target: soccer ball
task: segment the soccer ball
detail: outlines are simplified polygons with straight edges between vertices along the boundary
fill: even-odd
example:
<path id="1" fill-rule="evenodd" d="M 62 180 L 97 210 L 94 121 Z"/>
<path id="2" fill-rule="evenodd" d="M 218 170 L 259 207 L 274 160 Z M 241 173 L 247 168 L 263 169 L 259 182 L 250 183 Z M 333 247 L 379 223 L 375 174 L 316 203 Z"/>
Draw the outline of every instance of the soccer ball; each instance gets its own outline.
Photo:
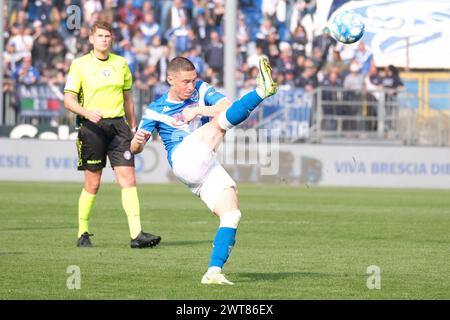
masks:
<path id="1" fill-rule="evenodd" d="M 331 35 L 338 41 L 345 44 L 350 44 L 360 40 L 364 33 L 365 25 L 362 17 L 358 14 L 352 11 L 342 11 L 333 17 L 329 27 L 331 32 Z"/>

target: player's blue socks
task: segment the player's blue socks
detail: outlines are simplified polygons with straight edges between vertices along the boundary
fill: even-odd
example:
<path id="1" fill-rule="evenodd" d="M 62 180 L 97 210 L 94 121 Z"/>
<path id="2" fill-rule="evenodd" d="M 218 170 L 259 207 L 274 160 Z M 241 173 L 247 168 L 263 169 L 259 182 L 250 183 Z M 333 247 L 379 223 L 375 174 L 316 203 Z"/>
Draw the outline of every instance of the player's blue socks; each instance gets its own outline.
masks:
<path id="1" fill-rule="evenodd" d="M 219 116 L 219 125 L 225 130 L 229 129 L 241 123 L 247 119 L 252 111 L 260 104 L 263 100 L 257 92 L 257 90 L 253 90 L 234 102 L 226 111 Z"/>
<path id="2" fill-rule="evenodd" d="M 219 227 L 217 233 L 213 242 L 213 248 L 209 267 L 217 267 L 222 268 L 227 260 L 232 249 L 235 243 L 236 228 L 224 227 Z"/>

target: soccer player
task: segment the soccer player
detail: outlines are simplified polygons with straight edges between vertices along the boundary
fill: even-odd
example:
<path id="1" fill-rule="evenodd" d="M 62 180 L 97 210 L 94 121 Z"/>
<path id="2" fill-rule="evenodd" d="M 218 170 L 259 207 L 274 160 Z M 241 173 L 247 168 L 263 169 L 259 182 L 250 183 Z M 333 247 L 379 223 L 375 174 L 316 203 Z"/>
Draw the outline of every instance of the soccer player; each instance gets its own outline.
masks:
<path id="1" fill-rule="evenodd" d="M 142 152 L 154 129 L 158 131 L 167 151 L 169 163 L 175 176 L 182 182 L 189 187 L 192 192 L 201 198 L 210 210 L 219 217 L 220 223 L 217 233 L 214 239 L 209 268 L 201 280 L 201 284 L 224 284 L 233 285 L 226 278 L 222 272 L 222 268 L 229 256 L 231 250 L 235 243 L 236 230 L 242 214 L 239 209 L 235 182 L 218 162 L 215 153 L 227 130 L 243 122 L 263 99 L 276 93 L 277 87 L 271 76 L 271 69 L 267 58 L 261 58 L 259 62 L 260 69 L 257 89 L 245 95 L 239 100 L 231 104 L 224 95 L 218 92 L 206 82 L 197 79 L 197 74 L 194 66 L 188 59 L 181 57 L 176 57 L 169 63 L 167 71 L 167 80 L 170 86 L 169 91 L 156 101 L 150 104 L 147 108 L 140 123 L 138 130 L 131 143 L 131 152 L 136 153 Z M 203 117 L 212 117 L 211 121 L 202 125 Z"/>
<path id="2" fill-rule="evenodd" d="M 127 216 L 131 240 L 131 248 L 153 247 L 161 241 L 160 237 L 142 231 L 140 219 L 140 209 L 136 185 L 134 166 L 134 156 L 130 151 L 130 144 L 133 134 L 132 129 L 135 125 L 134 104 L 131 91 L 132 83 L 132 76 L 125 59 L 110 52 L 112 44 L 112 27 L 106 22 L 96 22 L 92 27 L 89 41 L 93 46 L 93 50 L 87 54 L 74 60 L 71 65 L 64 91 L 64 104 L 67 109 L 77 114 L 79 129 L 77 141 L 78 157 L 78 170 L 84 170 L 84 187 L 79 198 L 78 207 L 78 218 L 79 226 L 77 247 L 91 247 L 92 243 L 90 239 L 89 226 L 89 221 L 98 190 L 100 186 L 102 171 L 106 164 L 107 155 L 121 189 L 122 204 Z"/>

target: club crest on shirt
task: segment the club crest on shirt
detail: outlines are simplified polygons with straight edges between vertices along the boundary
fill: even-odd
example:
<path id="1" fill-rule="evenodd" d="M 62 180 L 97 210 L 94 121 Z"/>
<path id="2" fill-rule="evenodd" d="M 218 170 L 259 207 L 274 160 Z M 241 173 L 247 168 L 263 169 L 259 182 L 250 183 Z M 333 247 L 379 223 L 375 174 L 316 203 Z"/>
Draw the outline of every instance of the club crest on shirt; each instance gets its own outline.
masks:
<path id="1" fill-rule="evenodd" d="M 199 99 L 199 94 L 197 89 L 195 89 L 192 94 L 190 98 L 193 101 L 198 101 Z"/>

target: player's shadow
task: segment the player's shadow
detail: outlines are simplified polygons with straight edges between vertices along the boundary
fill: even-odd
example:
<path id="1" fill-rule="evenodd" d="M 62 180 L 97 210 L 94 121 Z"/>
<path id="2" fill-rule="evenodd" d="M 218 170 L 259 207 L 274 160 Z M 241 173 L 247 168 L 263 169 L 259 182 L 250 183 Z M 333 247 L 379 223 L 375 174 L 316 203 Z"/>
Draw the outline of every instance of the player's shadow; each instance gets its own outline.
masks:
<path id="1" fill-rule="evenodd" d="M 23 252 L 0 252 L 0 256 L 9 255 L 21 255 L 26 253 Z"/>
<path id="2" fill-rule="evenodd" d="M 183 246 L 198 245 L 207 243 L 211 243 L 211 241 L 209 240 L 184 240 L 180 241 L 161 241 L 161 245 L 166 246 Z"/>
<path id="3" fill-rule="evenodd" d="M 293 278 L 305 278 L 316 277 L 321 278 L 335 276 L 332 274 L 313 272 L 284 272 L 262 273 L 241 272 L 232 274 L 240 279 L 235 279 L 236 281 L 243 282 L 267 281 L 273 281 L 286 279 Z"/>
<path id="4" fill-rule="evenodd" d="M 75 229 L 78 227 L 74 226 L 54 226 L 50 227 L 46 226 L 34 226 L 32 227 L 25 227 L 5 228 L 0 228 L 0 231 L 23 231 L 42 230 L 55 230 L 62 229 L 60 230 L 69 229 Z"/>

